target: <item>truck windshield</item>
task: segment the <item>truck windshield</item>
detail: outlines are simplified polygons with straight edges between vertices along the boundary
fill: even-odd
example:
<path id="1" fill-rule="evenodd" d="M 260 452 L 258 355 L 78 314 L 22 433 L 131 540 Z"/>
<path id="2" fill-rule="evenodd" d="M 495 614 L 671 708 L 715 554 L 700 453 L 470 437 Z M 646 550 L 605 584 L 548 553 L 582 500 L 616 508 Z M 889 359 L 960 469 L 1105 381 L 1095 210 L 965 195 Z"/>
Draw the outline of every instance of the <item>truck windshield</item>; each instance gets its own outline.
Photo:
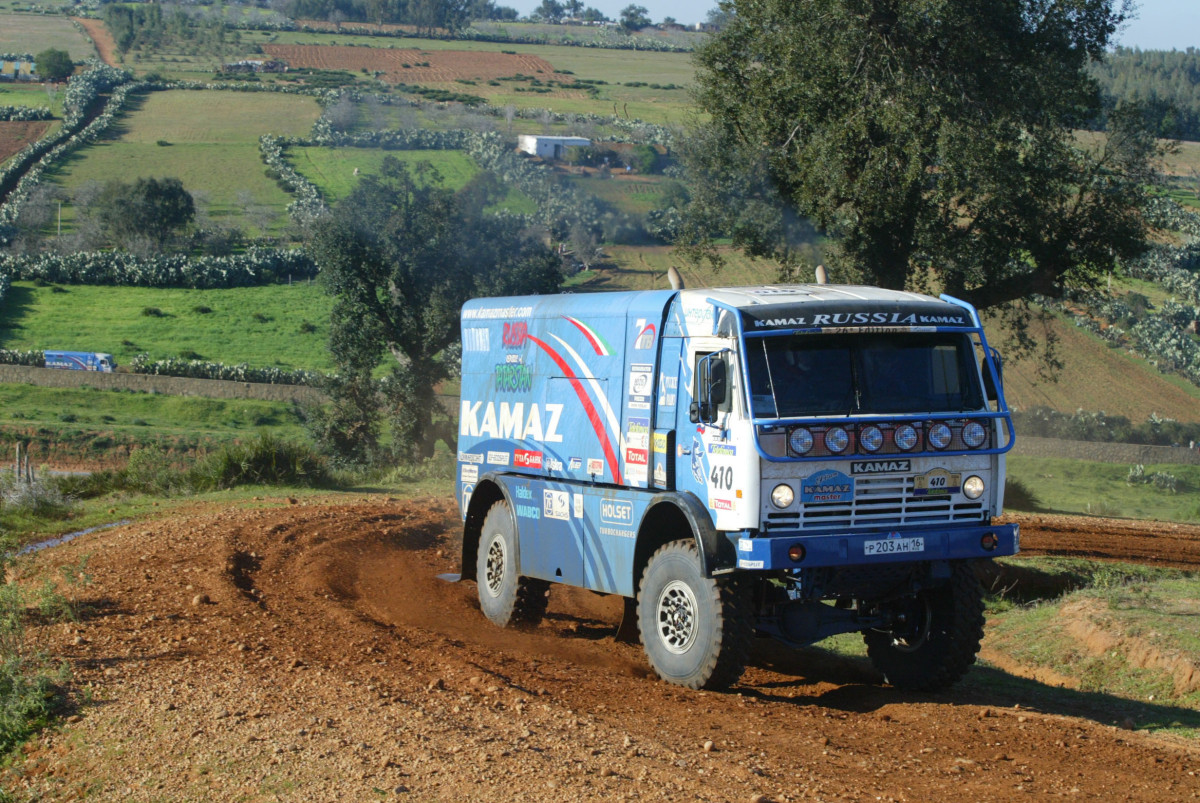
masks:
<path id="1" fill-rule="evenodd" d="M 983 405 L 971 341 L 966 335 L 950 333 L 884 333 L 831 335 L 812 334 L 763 338 L 747 343 L 747 357 L 754 416 L 759 417 L 791 417 L 816 415 L 922 413 L 979 410 Z"/>

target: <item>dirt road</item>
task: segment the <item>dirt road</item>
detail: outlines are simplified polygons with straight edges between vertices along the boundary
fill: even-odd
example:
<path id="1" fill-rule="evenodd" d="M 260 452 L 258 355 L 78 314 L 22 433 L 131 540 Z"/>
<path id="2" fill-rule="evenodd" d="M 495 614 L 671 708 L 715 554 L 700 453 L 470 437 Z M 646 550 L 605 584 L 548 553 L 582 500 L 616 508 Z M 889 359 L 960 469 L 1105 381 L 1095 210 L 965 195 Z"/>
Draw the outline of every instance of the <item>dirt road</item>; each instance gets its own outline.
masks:
<path id="1" fill-rule="evenodd" d="M 787 652 L 761 643 L 742 682 L 730 694 L 691 692 L 652 679 L 638 647 L 613 640 L 621 606 L 607 598 L 556 587 L 547 621 L 530 633 L 496 629 L 478 613 L 473 583 L 445 584 L 435 575 L 455 569 L 456 511 L 443 500 L 271 505 L 257 510 L 207 510 L 98 532 L 42 554 L 36 561 L 56 567 L 88 555 L 92 583 L 81 593 L 82 619 L 76 624 L 43 626 L 37 636 L 51 654 L 64 657 L 92 696 L 57 730 L 34 742 L 21 762 L 0 775 L 0 787 L 41 800 L 522 800 L 1024 800 L 1054 797 L 1161 801 L 1200 798 L 1200 751 L 1115 727 L 1101 716 L 1045 707 L 1045 699 L 983 667 L 972 670 L 986 681 L 943 696 L 903 695 L 883 686 L 864 666 L 817 651 Z M 1193 529 L 1170 562 L 1200 566 L 1200 529 Z M 1055 531 L 1025 522 L 1025 544 L 1053 551 Z"/>

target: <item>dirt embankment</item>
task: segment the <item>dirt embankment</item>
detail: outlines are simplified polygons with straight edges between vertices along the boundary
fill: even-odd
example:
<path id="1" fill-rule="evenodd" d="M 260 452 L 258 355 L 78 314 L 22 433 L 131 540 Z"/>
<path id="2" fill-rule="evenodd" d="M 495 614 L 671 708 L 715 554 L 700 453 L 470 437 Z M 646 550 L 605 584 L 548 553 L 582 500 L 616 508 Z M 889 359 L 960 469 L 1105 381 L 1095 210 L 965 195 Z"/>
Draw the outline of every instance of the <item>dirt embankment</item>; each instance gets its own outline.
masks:
<path id="1" fill-rule="evenodd" d="M 115 41 L 105 26 L 103 22 L 99 20 L 74 17 L 71 19 L 78 23 L 84 30 L 95 46 L 101 60 L 106 64 L 113 67 L 120 67 L 119 61 L 116 54 L 117 50 Z"/>
<path id="2" fill-rule="evenodd" d="M 613 640 L 621 605 L 609 598 L 555 587 L 547 621 L 528 633 L 496 629 L 478 613 L 473 583 L 447 584 L 435 575 L 455 569 L 456 512 L 445 501 L 366 501 L 197 512 L 95 533 L 39 556 L 40 564 L 60 565 L 91 555 L 79 623 L 44 627 L 35 635 L 51 654 L 64 657 L 93 695 L 61 728 L 33 743 L 23 760 L 0 776 L 0 787 L 43 800 L 416 800 L 882 800 L 1090 798 L 1158 801 L 1200 798 L 1200 753 L 1059 710 L 1037 709 L 1003 684 L 983 694 L 903 695 L 880 685 L 870 671 L 814 650 L 794 652 L 761 643 L 742 682 L 729 694 L 701 693 L 671 687 L 652 678 L 638 647 Z M 1033 523 L 1025 523 L 1026 544 L 1043 538 Z"/>

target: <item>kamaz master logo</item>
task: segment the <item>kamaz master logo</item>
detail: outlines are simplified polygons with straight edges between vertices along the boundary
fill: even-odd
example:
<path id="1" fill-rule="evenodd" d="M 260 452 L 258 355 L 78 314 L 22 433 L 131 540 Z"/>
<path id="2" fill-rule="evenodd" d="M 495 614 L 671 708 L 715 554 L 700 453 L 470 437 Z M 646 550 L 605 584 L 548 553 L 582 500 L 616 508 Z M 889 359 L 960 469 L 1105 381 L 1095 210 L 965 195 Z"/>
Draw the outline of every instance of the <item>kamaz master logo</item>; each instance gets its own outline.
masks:
<path id="1" fill-rule="evenodd" d="M 498 412 L 496 402 L 473 402 L 464 399 L 461 403 L 460 424 L 460 437 L 487 437 L 550 443 L 558 443 L 564 440 L 558 429 L 564 405 L 560 404 L 545 404 L 545 415 L 537 402 L 527 405 L 523 402 L 510 403 L 500 402 Z"/>

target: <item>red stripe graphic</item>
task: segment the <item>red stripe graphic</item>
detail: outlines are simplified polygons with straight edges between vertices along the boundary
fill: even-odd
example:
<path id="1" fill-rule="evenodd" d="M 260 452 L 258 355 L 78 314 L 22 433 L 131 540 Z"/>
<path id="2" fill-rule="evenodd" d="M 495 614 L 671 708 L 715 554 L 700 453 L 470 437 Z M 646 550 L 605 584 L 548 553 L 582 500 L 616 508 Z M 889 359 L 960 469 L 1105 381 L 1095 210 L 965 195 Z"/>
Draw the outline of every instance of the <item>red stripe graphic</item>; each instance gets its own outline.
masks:
<path id="1" fill-rule="evenodd" d="M 617 484 L 622 482 L 617 458 L 600 415 L 579 378 L 575 374 L 570 366 L 555 350 L 539 339 L 531 335 L 527 335 L 527 339 L 535 343 L 554 360 L 556 364 L 570 382 L 584 408 L 602 447 L 611 472 Z"/>
<path id="2" fill-rule="evenodd" d="M 596 353 L 600 355 L 607 355 L 607 351 L 604 346 L 589 329 L 579 321 L 568 316 L 562 316 L 568 321 L 578 328 L 583 334 Z"/>

